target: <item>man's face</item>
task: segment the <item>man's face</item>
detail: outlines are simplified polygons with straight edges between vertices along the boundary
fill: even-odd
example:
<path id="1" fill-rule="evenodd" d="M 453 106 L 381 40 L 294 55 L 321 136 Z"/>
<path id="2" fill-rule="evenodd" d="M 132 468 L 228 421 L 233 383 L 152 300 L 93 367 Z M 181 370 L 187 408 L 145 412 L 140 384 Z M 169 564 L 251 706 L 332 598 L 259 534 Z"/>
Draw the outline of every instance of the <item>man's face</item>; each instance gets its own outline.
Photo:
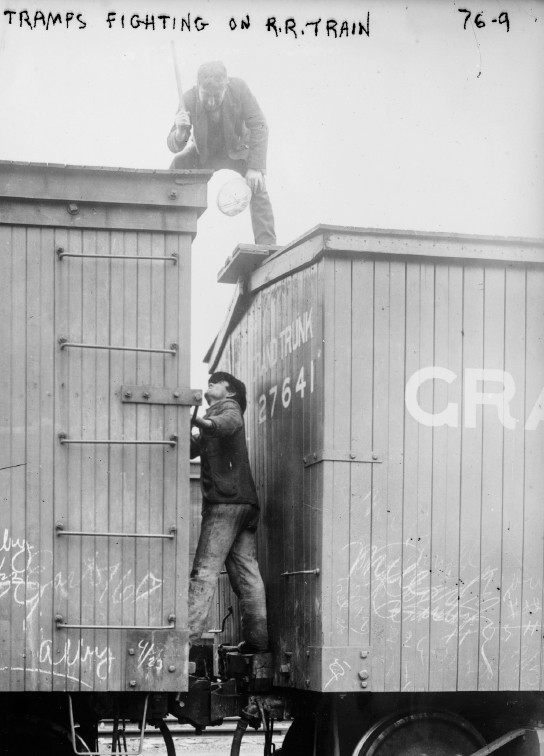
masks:
<path id="1" fill-rule="evenodd" d="M 221 89 L 213 88 L 208 88 L 198 85 L 198 93 L 199 99 L 206 111 L 211 112 L 218 110 L 220 108 L 226 92 L 226 86 Z"/>
<path id="2" fill-rule="evenodd" d="M 217 383 L 209 383 L 208 388 L 204 395 L 207 401 L 210 405 L 234 395 L 226 381 L 221 381 Z"/>

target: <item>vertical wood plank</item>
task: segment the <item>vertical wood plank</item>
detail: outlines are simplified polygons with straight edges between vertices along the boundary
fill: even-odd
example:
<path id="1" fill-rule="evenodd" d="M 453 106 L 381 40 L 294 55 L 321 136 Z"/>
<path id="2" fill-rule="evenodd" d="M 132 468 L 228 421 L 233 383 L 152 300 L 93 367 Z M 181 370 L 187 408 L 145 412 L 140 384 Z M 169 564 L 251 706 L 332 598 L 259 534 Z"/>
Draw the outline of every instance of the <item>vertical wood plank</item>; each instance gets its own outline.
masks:
<path id="1" fill-rule="evenodd" d="M 526 349 L 525 366 L 526 374 L 524 426 L 525 430 L 524 509 L 523 581 L 522 598 L 522 624 L 523 628 L 521 658 L 520 686 L 521 690 L 536 690 L 542 687 L 542 666 L 544 658 L 542 652 L 542 566 L 544 562 L 544 549 L 542 536 L 544 513 L 542 505 L 542 492 L 544 488 L 544 436 L 542 423 L 544 419 L 542 410 L 544 403 L 544 270 L 529 269 L 527 273 L 526 292 Z"/>
<path id="2" fill-rule="evenodd" d="M 39 524 L 40 575 L 39 579 L 41 592 L 39 612 L 39 640 L 37 664 L 39 669 L 39 684 L 41 690 L 51 691 L 53 686 L 53 670 L 51 657 L 43 653 L 44 646 L 53 636 L 53 589 L 54 581 L 53 562 L 55 532 L 53 518 L 54 452 L 57 439 L 54 434 L 54 356 L 56 349 L 54 327 L 54 283 L 55 271 L 54 234 L 53 229 L 42 229 L 39 238 L 40 272 L 39 295 L 41 312 L 40 317 L 40 353 L 39 357 L 40 373 L 39 377 L 40 387 L 39 405 L 40 423 L 39 441 L 40 453 Z"/>
<path id="3" fill-rule="evenodd" d="M 82 369 L 81 376 L 81 433 L 78 437 L 88 440 L 97 439 L 97 350 L 84 348 L 70 351 L 80 352 Z M 82 459 L 81 494 L 81 530 L 88 532 L 97 531 L 96 500 L 97 472 L 100 460 L 107 451 L 107 445 L 99 446 L 81 444 Z M 82 537 L 79 541 L 81 552 L 81 625 L 95 625 L 96 609 L 96 583 L 99 572 L 98 551 L 98 540 L 93 537 Z M 97 270 L 104 261 L 83 258 L 82 263 L 82 343 L 97 343 Z M 92 649 L 96 648 L 95 631 L 91 629 L 82 629 L 81 638 L 80 678 L 83 688 L 94 689 L 94 667 L 91 655 L 84 652 L 87 648 Z M 97 252 L 96 231 L 86 229 L 83 233 L 83 254 L 92 255 Z"/>
<path id="4" fill-rule="evenodd" d="M 494 413 L 495 427 L 504 427 L 502 549 L 501 604 L 501 621 L 499 690 L 518 690 L 520 683 L 521 646 L 525 632 L 522 626 L 523 555 L 524 469 L 525 442 L 524 421 L 525 410 L 526 288 L 526 272 L 522 268 L 507 267 L 504 306 L 505 317 L 504 336 L 504 363 L 505 379 L 512 381 L 512 394 L 508 395 L 509 388 L 507 384 L 498 387 L 498 391 L 505 394 L 502 407 L 503 419 L 499 420 L 497 407 L 489 407 Z"/>
<path id="5" fill-rule="evenodd" d="M 179 449 L 168 448 L 161 454 L 163 475 L 161 498 L 162 515 L 161 519 L 163 531 L 167 532 L 171 526 L 177 527 L 175 540 L 161 545 L 162 565 L 158 564 L 149 583 L 149 590 L 153 591 L 158 611 L 155 615 L 158 624 L 163 624 L 171 613 L 176 614 L 176 630 L 187 627 L 187 618 L 177 606 L 178 601 L 187 605 L 187 583 L 190 567 L 188 554 L 190 539 L 190 491 L 183 485 L 178 476 L 178 464 L 190 466 L 188 448 L 186 454 L 188 460 L 180 460 Z M 164 322 L 160 334 L 166 348 L 173 343 L 179 344 L 178 353 L 174 358 L 166 354 L 156 367 L 158 380 L 160 368 L 162 371 L 161 384 L 173 388 L 189 385 L 189 378 L 179 362 L 188 360 L 187 351 L 190 323 L 183 323 L 183 330 L 180 329 L 179 310 L 181 296 L 187 296 L 187 277 L 190 282 L 190 262 L 186 258 L 185 245 L 181 248 L 177 237 L 166 235 L 163 241 L 158 239 L 153 243 L 154 253 L 169 256 L 175 252 L 178 256 L 178 265 L 155 272 L 157 291 L 153 294 L 152 315 L 155 321 L 159 313 Z M 181 442 L 188 444 L 190 429 L 179 413 L 190 411 L 168 406 L 163 412 L 161 433 L 177 433 Z M 179 560 L 183 559 L 183 568 L 185 572 L 185 583 L 177 586 L 176 555 Z M 161 281 L 164 306 L 155 301 L 160 296 L 159 281 Z M 160 489 L 161 481 L 157 480 L 157 493 Z"/>
<path id="6" fill-rule="evenodd" d="M 0 507 L 3 514 L 0 531 L 2 542 L 0 553 L 1 594 L 0 599 L 0 690 L 9 692 L 12 662 L 11 658 L 13 610 L 15 602 L 15 585 L 10 544 L 14 529 L 16 512 L 24 508 L 23 498 L 19 491 L 18 502 L 14 497 L 17 488 L 13 484 L 13 473 L 24 469 L 24 460 L 14 461 L 12 439 L 14 435 L 11 404 L 12 403 L 13 379 L 11 367 L 16 346 L 12 340 L 13 314 L 16 309 L 13 299 L 12 262 L 13 245 L 12 240 L 12 227 L 0 226 L 0 347 L 3 357 L 0 363 Z"/>
<path id="7" fill-rule="evenodd" d="M 334 340 L 335 328 L 334 319 L 335 307 L 334 272 L 334 260 L 326 257 L 323 262 L 322 277 L 322 324 L 321 328 L 323 336 L 323 414 L 322 418 L 323 448 L 332 448 L 334 433 Z M 334 486 L 332 462 L 325 462 L 320 465 L 322 469 L 322 485 L 321 500 L 323 504 L 322 525 L 322 567 L 321 588 L 323 645 L 328 646 L 332 645 L 335 598 L 334 589 L 334 560 L 332 550 L 332 539 L 334 512 L 332 504 L 334 500 Z"/>
<path id="8" fill-rule="evenodd" d="M 96 350 L 95 361 L 96 400 L 95 419 L 96 438 L 110 438 L 110 422 L 111 398 L 110 367 L 112 353 L 105 350 Z M 111 446 L 104 444 L 96 447 L 95 466 L 94 529 L 108 532 L 110 503 L 108 493 L 111 464 L 110 458 Z M 96 261 L 96 341 L 100 344 L 111 344 L 110 304 L 111 300 L 111 261 L 102 259 Z M 110 567 L 109 556 L 112 538 L 99 537 L 95 539 L 95 554 L 94 558 L 96 571 L 94 595 L 96 624 L 108 625 L 108 578 Z M 109 651 L 107 630 L 97 630 L 94 634 L 94 643 L 91 654 L 93 690 L 107 690 L 108 674 L 108 658 Z M 96 254 L 110 254 L 110 240 L 108 232 L 99 231 L 96 235 Z"/>
<path id="9" fill-rule="evenodd" d="M 430 689 L 436 691 L 455 690 L 457 685 L 458 609 L 459 581 L 459 540 L 460 526 L 459 515 L 461 434 L 459 412 L 462 404 L 462 330 L 463 272 L 461 266 L 436 265 L 435 294 L 435 365 L 451 371 L 452 382 L 436 379 L 434 387 L 434 413 L 445 412 L 452 404 L 455 415 L 450 424 L 443 424 L 433 429 L 433 499 L 431 580 L 432 613 L 431 634 Z"/>
<path id="10" fill-rule="evenodd" d="M 479 690 L 497 690 L 499 679 L 499 643 L 501 584 L 501 550 L 503 493 L 502 480 L 496 471 L 503 466 L 503 428 L 498 421 L 496 409 L 490 405 L 482 407 L 482 492 L 480 586 L 480 627 Z M 504 316 L 505 293 L 504 268 L 491 268 L 484 272 L 485 297 L 484 302 L 484 369 L 502 369 L 504 362 Z M 486 387 L 482 385 L 483 392 Z"/>
<path id="11" fill-rule="evenodd" d="M 178 318 L 177 322 L 178 338 L 173 340 L 180 342 L 178 369 L 180 385 L 189 387 L 190 379 L 190 367 L 191 291 L 191 239 L 189 235 L 179 235 L 178 239 L 179 271 L 178 276 L 179 296 L 177 300 L 178 306 Z M 176 450 L 168 450 L 168 465 L 175 460 L 177 465 L 178 517 L 187 518 L 189 511 L 189 468 L 190 462 L 189 437 L 190 433 L 189 408 L 182 408 L 177 411 L 177 425 L 166 427 L 166 433 L 178 433 L 178 445 Z M 181 628 L 187 627 L 187 608 L 188 582 L 190 566 L 188 561 L 189 537 L 188 527 L 184 527 L 181 536 L 176 539 L 176 580 L 174 588 L 176 627 Z M 174 416 L 167 416 L 168 422 L 174 422 Z"/>
<path id="12" fill-rule="evenodd" d="M 28 456 L 26 419 L 28 374 L 27 366 L 27 233 L 25 228 L 13 227 L 11 235 L 12 253 L 11 273 L 13 302 L 11 336 L 12 361 L 11 366 L 11 423 L 13 430 L 11 453 L 14 463 L 23 466 L 11 469 L 11 490 L 12 504 L 11 539 L 23 544 L 31 566 L 21 564 L 19 558 L 11 562 L 11 582 L 13 599 L 11 609 L 11 664 L 10 687 L 11 691 L 23 691 L 25 687 L 25 678 L 27 630 L 27 621 L 31 612 L 36 613 L 35 593 L 27 593 L 28 570 L 36 566 L 35 545 L 31 543 L 27 533 L 28 514 L 26 501 Z"/>
<path id="13" fill-rule="evenodd" d="M 400 581 L 402 561 L 402 538 L 403 534 L 402 495 L 404 453 L 403 430 L 404 426 L 405 350 L 405 307 L 406 271 L 404 263 L 390 261 L 388 302 L 389 310 L 388 367 L 388 412 L 387 443 L 387 456 L 383 464 L 387 466 L 382 470 L 382 478 L 386 478 L 387 497 L 384 501 L 387 525 L 386 540 L 386 562 L 383 582 L 387 596 L 385 616 L 385 690 L 400 691 L 401 651 L 401 606 Z M 378 441 L 377 449 L 382 450 L 382 442 Z"/>
<path id="14" fill-rule="evenodd" d="M 406 413 L 404 440 L 405 455 L 404 474 L 404 513 L 403 536 L 402 581 L 402 620 L 401 691 L 412 691 L 416 690 L 417 646 L 416 624 L 418 617 L 418 580 L 421 562 L 421 543 L 419 539 L 419 516 L 420 512 L 419 491 L 419 483 L 421 444 L 420 435 L 430 429 L 424 428 L 411 414 Z M 422 344 L 420 303 L 422 295 L 422 271 L 417 263 L 412 261 L 407 265 L 406 280 L 406 378 L 407 382 L 422 366 L 421 348 Z M 431 398 L 428 383 L 418 394 L 419 405 L 430 411 Z"/>
<path id="15" fill-rule="evenodd" d="M 471 419 L 467 426 L 466 390 L 463 423 L 461 466 L 461 522 L 459 588 L 458 690 L 476 690 L 478 685 L 479 636 L 481 503 L 482 469 L 482 420 L 481 409 L 476 408 L 474 424 Z M 484 274 L 481 266 L 466 266 L 464 270 L 463 349 L 463 369 L 481 369 L 483 365 Z"/>
<path id="16" fill-rule="evenodd" d="M 137 532 L 138 524 L 137 514 L 139 485 L 139 474 L 137 460 L 137 447 L 128 444 L 122 446 L 123 472 L 123 492 L 122 507 L 123 515 L 122 532 Z M 122 548 L 122 565 L 117 595 L 121 605 L 121 625 L 133 625 L 137 623 L 137 616 L 133 589 L 137 572 L 137 547 L 133 539 L 123 539 Z M 122 332 L 124 345 L 133 346 L 137 344 L 138 334 L 138 261 L 123 261 L 123 287 Z M 128 439 L 137 439 L 139 431 L 139 405 L 124 405 L 122 409 L 122 437 Z M 123 382 L 129 385 L 138 385 L 138 365 L 136 353 L 132 352 L 120 352 L 123 368 Z M 132 232 L 125 232 L 123 241 L 124 255 L 138 255 L 138 236 Z"/>
<path id="17" fill-rule="evenodd" d="M 70 269 L 69 258 L 58 259 L 55 253 L 55 272 L 55 393 L 54 397 L 55 411 L 54 434 L 54 525 L 61 524 L 66 531 L 70 520 L 69 506 L 68 469 L 68 449 L 60 445 L 57 434 L 69 431 L 69 404 L 70 388 L 69 371 L 70 349 L 61 350 L 57 339 L 69 337 L 71 326 L 69 308 Z M 54 569 L 55 581 L 53 614 L 67 618 L 71 609 L 69 598 L 70 590 L 74 590 L 70 577 L 68 557 L 70 538 L 60 536 L 55 539 L 54 560 Z M 50 643 L 43 646 L 43 656 L 51 655 L 53 665 L 53 691 L 64 691 L 67 687 L 67 673 L 65 647 L 66 633 L 53 627 Z M 55 232 L 55 248 L 60 247 L 68 250 L 69 240 L 68 230 L 58 228 Z"/>
<path id="18" fill-rule="evenodd" d="M 133 532 L 127 510 L 130 505 L 126 499 L 125 486 L 127 479 L 125 464 L 127 447 L 120 445 L 111 445 L 108 451 L 110 468 L 108 498 L 108 532 Z M 110 538 L 108 544 L 109 557 L 108 570 L 108 589 L 103 593 L 108 609 L 108 624 L 116 626 L 127 624 L 123 607 L 126 567 L 124 556 L 132 546 L 126 538 Z M 136 263 L 113 258 L 109 263 L 110 271 L 110 344 L 118 346 L 129 345 L 125 339 L 125 294 L 126 278 Z M 124 417 L 133 416 L 136 408 L 121 403 L 121 388 L 124 382 L 129 383 L 132 376 L 126 376 L 124 368 L 126 353 L 112 350 L 110 357 L 110 378 L 109 437 L 113 439 L 122 439 L 125 432 Z M 120 631 L 110 630 L 107 637 L 107 683 L 110 690 L 124 690 L 123 674 L 126 651 L 121 645 Z M 110 254 L 115 255 L 125 254 L 125 241 L 123 231 L 110 233 Z"/>
<path id="19" fill-rule="evenodd" d="M 372 449 L 373 361 L 374 337 L 374 261 L 370 259 L 354 259 L 352 263 L 352 321 L 351 336 L 352 340 L 351 379 L 351 449 L 367 452 Z M 370 646 L 372 560 L 371 555 L 371 499 L 372 465 L 356 464 L 351 471 L 349 594 L 349 645 Z"/>
<path id="20" fill-rule="evenodd" d="M 30 690 L 41 690 L 39 667 L 40 619 L 38 603 L 42 578 L 46 581 L 46 576 L 41 574 L 40 533 L 40 480 L 41 476 L 40 461 L 40 451 L 41 422 L 40 418 L 41 388 L 40 371 L 41 345 L 41 241 L 39 229 L 33 228 L 27 230 L 27 298 L 26 341 L 27 346 L 26 399 L 26 536 L 30 549 L 34 551 L 31 567 L 26 570 L 26 603 L 36 604 L 27 612 L 26 625 L 25 689 Z"/>
<path id="21" fill-rule="evenodd" d="M 151 464 L 152 452 L 151 447 L 144 444 L 136 446 L 136 469 L 137 473 L 136 492 L 136 533 L 150 532 L 150 508 Z M 147 260 L 137 260 L 137 321 L 136 346 L 150 348 L 151 343 L 151 274 L 153 262 Z M 136 595 L 137 587 L 145 583 L 150 573 L 150 555 L 151 545 L 148 539 L 135 539 L 135 570 L 133 591 L 136 625 L 151 625 L 149 602 L 145 599 L 138 601 Z M 152 406 L 137 404 L 137 439 L 146 440 L 151 438 L 151 418 Z M 137 385 L 147 386 L 151 385 L 151 354 L 137 352 Z M 137 241 L 138 256 L 147 256 L 151 255 L 151 241 L 149 233 L 139 233 Z"/>
<path id="22" fill-rule="evenodd" d="M 373 426 L 372 449 L 379 450 L 384 456 L 384 463 L 372 466 L 372 548 L 373 576 L 376 586 L 372 585 L 372 605 L 373 609 L 371 630 L 372 664 L 372 682 L 373 690 L 383 691 L 385 687 L 386 669 L 386 649 L 387 645 L 386 626 L 389 596 L 387 581 L 388 557 L 387 529 L 388 517 L 388 503 L 387 455 L 389 436 L 389 367 L 390 352 L 389 348 L 390 328 L 390 270 L 389 263 L 385 261 L 376 261 L 374 266 L 373 375 L 372 414 Z"/>
<path id="23" fill-rule="evenodd" d="M 350 449 L 351 437 L 351 372 L 350 368 L 352 357 L 352 279 L 351 260 L 347 258 L 337 258 L 334 262 L 334 328 L 331 358 L 333 362 L 332 374 L 333 386 L 332 449 L 345 450 Z M 334 499 L 331 503 L 334 513 L 332 524 L 333 584 L 334 597 L 333 598 L 331 624 L 331 646 L 346 646 L 349 640 L 349 546 L 350 540 L 349 505 L 351 492 L 350 479 L 351 462 L 332 462 Z"/>

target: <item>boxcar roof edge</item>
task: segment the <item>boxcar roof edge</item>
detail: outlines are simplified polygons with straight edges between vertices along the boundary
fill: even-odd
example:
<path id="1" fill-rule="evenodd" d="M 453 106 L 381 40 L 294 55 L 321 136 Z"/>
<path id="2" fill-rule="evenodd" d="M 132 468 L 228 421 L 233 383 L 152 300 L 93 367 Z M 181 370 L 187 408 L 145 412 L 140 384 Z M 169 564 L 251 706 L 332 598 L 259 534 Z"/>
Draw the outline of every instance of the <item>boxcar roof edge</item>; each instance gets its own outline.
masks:
<path id="1" fill-rule="evenodd" d="M 203 361 L 209 365 L 209 371 L 213 372 L 218 363 L 227 338 L 249 302 L 248 295 L 300 270 L 313 264 L 325 254 L 385 255 L 391 259 L 422 257 L 471 262 L 488 262 L 544 265 L 544 239 L 523 237 L 507 237 L 456 233 L 382 229 L 318 224 L 262 261 L 260 265 L 248 275 L 243 287 L 239 284 L 236 289 L 224 323 L 206 354 Z M 246 245 L 238 245 L 229 259 L 233 259 L 238 249 Z"/>

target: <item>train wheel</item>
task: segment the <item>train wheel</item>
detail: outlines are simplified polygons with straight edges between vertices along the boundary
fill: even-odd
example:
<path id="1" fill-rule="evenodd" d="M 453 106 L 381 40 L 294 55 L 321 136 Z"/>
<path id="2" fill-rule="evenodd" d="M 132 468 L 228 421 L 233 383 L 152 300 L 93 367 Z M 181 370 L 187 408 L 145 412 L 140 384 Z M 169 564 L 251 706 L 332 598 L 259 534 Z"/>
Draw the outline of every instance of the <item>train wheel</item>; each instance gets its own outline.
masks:
<path id="1" fill-rule="evenodd" d="M 274 752 L 279 756 L 308 756 L 312 756 L 314 749 L 314 737 L 315 721 L 314 717 L 296 717 L 288 729 L 281 747 Z"/>
<path id="2" fill-rule="evenodd" d="M 476 729 L 461 717 L 453 713 L 437 711 L 420 711 L 409 713 L 397 713 L 383 718 L 370 728 L 357 745 L 352 756 L 468 756 L 485 745 L 485 741 Z"/>
<path id="3" fill-rule="evenodd" d="M 19 756 L 23 754 L 55 754 L 55 756 L 73 756 L 72 740 L 68 729 L 53 722 L 32 717 L 10 717 L 3 721 L 0 727 L 0 755 L 5 756 Z M 85 753 L 85 746 L 82 740 L 78 745 L 78 750 Z"/>

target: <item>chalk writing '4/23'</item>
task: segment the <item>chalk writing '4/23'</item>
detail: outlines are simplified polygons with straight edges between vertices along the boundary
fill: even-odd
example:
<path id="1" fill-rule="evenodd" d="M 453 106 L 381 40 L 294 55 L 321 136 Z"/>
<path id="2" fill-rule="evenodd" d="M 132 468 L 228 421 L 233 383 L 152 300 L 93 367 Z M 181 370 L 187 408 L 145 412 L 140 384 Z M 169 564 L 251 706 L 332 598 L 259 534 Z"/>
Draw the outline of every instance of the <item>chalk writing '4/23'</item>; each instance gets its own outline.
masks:
<path id="1" fill-rule="evenodd" d="M 491 19 L 491 23 L 497 23 L 506 25 L 506 31 L 509 32 L 510 28 L 509 16 L 507 12 L 501 12 L 498 17 Z M 474 19 L 474 25 L 478 28 L 484 28 L 486 24 L 482 17 L 483 13 L 479 12 Z M 459 7 L 458 12 L 466 14 L 466 16 L 463 28 L 467 30 L 467 22 L 471 19 L 472 12 L 467 9 L 460 9 Z"/>
<path id="2" fill-rule="evenodd" d="M 309 377 L 308 378 L 304 366 L 301 367 L 294 388 L 295 395 L 300 393 L 300 399 L 304 398 L 308 383 L 310 393 L 314 392 L 314 362 L 313 359 L 310 363 Z M 286 376 L 281 385 L 281 406 L 286 409 L 290 406 L 293 395 L 290 376 Z M 260 425 L 267 420 L 267 399 L 266 394 L 262 394 L 258 401 L 259 407 L 258 417 Z M 279 383 L 269 389 L 268 394 L 270 398 L 270 417 L 274 416 L 278 394 Z"/>

